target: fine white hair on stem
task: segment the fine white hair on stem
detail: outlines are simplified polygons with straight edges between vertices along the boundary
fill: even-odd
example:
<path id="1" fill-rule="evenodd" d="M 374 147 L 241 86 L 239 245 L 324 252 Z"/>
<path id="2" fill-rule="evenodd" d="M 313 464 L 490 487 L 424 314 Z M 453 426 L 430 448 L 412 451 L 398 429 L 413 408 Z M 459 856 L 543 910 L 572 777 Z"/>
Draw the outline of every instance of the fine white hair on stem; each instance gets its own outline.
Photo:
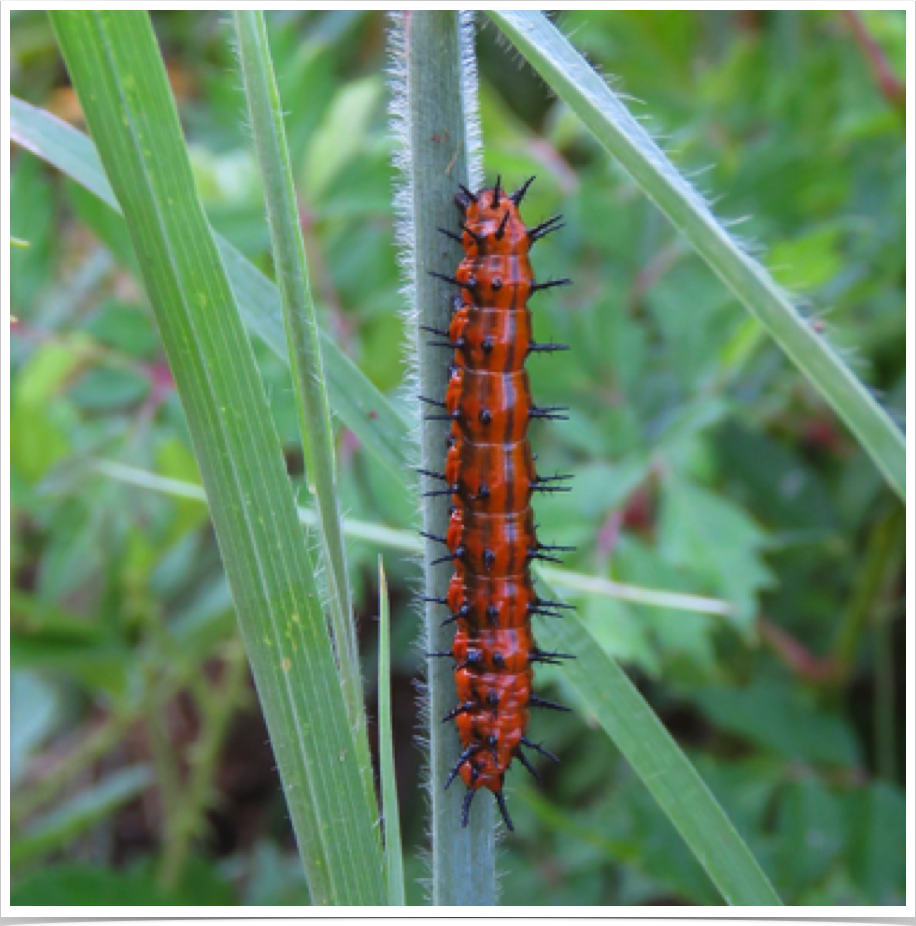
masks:
<path id="1" fill-rule="evenodd" d="M 389 13 L 387 74 L 390 97 L 389 107 L 390 127 L 394 140 L 392 159 L 394 170 L 393 203 L 395 218 L 395 234 L 396 256 L 401 278 L 400 291 L 403 298 L 404 332 L 403 360 L 406 372 L 403 387 L 406 401 L 405 405 L 410 411 L 411 436 L 409 455 L 413 471 L 419 464 L 419 421 L 414 400 L 419 387 L 418 352 L 418 314 L 416 286 L 415 246 L 416 240 L 413 217 L 413 188 L 411 182 L 412 153 L 408 91 L 407 54 L 407 42 L 404 12 L 396 10 Z M 410 485 L 419 493 L 419 480 L 409 478 Z"/>
<path id="2" fill-rule="evenodd" d="M 448 427 L 443 421 L 429 420 L 420 428 L 417 395 L 439 396 L 445 393 L 447 367 L 440 352 L 419 335 L 419 325 L 440 329 L 449 326 L 453 289 L 431 274 L 456 266 L 462 255 L 460 247 L 436 231 L 455 223 L 454 198 L 459 183 L 471 186 L 482 185 L 473 14 L 444 11 L 398 11 L 390 15 L 389 44 L 390 116 L 396 143 L 394 154 L 396 230 L 405 330 L 405 388 L 413 413 L 411 461 L 430 471 L 442 471 Z M 429 856 L 432 902 L 438 905 L 495 904 L 495 891 L 492 806 L 482 806 L 466 829 L 458 827 L 461 799 L 457 788 L 445 793 L 442 786 L 456 757 L 459 743 L 455 727 L 438 724 L 438 719 L 454 707 L 455 689 L 450 666 L 426 664 L 419 690 L 422 737 L 428 759 L 425 771 L 430 811 L 431 850 Z M 452 569 L 427 540 L 422 561 L 423 593 L 431 599 L 444 598 Z M 440 652 L 451 647 L 451 631 L 442 625 L 442 609 L 429 602 L 416 610 L 423 616 L 422 652 Z M 420 507 L 424 531 L 438 535 L 449 517 L 445 498 L 423 496 Z"/>
<path id="3" fill-rule="evenodd" d="M 461 61 L 462 95 L 462 105 L 464 113 L 469 180 L 471 189 L 478 190 L 484 183 L 483 160 L 483 145 L 479 111 L 479 84 L 477 60 L 475 50 L 476 21 L 474 11 L 462 9 L 459 13 L 459 46 Z"/>

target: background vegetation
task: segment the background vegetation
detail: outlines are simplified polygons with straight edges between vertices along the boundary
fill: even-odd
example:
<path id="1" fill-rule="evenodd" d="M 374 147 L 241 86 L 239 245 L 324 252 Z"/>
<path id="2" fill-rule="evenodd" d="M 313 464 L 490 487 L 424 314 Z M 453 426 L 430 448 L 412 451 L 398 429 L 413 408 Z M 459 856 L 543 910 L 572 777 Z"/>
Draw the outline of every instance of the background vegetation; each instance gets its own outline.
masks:
<path id="1" fill-rule="evenodd" d="M 788 904 L 897 904 L 903 902 L 902 673 L 903 510 L 869 460 L 754 322 L 529 70 L 511 67 L 491 25 L 479 37 L 487 170 L 513 180 L 538 173 L 527 214 L 540 219 L 562 209 L 569 226 L 538 249 L 540 276 L 572 276 L 577 286 L 541 300 L 537 335 L 572 344 L 571 353 L 534 361 L 537 398 L 573 407 L 571 423 L 541 428 L 535 438 L 543 466 L 578 473 L 573 493 L 538 506 L 545 536 L 581 547 L 568 564 L 580 572 L 727 601 L 727 615 L 707 615 L 591 597 L 580 603 L 604 646 L 622 660 L 719 798 Z M 287 904 L 308 902 L 206 510 L 198 501 L 137 488 L 97 471 L 100 458 L 198 485 L 186 427 L 126 238 L 106 207 L 30 155 L 17 150 L 13 170 L 13 234 L 31 245 L 12 254 L 12 346 L 14 903 Z M 767 264 L 812 306 L 812 324 L 824 329 L 891 409 L 902 409 L 904 384 L 904 224 L 903 14 L 577 12 L 560 20 L 591 60 L 620 79 L 684 169 L 704 170 L 699 185 L 719 195 L 718 212 L 747 218 L 739 232 L 768 245 Z M 400 297 L 392 241 L 390 137 L 386 114 L 383 20 L 375 13 L 271 14 L 270 39 L 285 107 L 316 303 L 324 325 L 384 393 L 396 394 L 402 382 Z M 503 904 L 718 903 L 714 887 L 605 738 L 579 714 L 536 718 L 536 733 L 564 758 L 541 792 L 514 775 L 512 795 L 518 832 L 502 849 Z M 269 273 L 268 234 L 227 28 L 216 15 L 171 12 L 154 15 L 209 217 L 217 230 Z M 416 619 L 409 602 L 416 569 L 407 557 L 387 552 L 394 637 L 394 716 L 410 902 L 420 902 L 424 824 L 415 718 Z M 40 13 L 13 14 L 13 93 L 80 126 L 81 117 L 47 22 Z M 343 430 L 338 435 L 342 496 L 351 517 L 400 529 L 413 522 L 415 506 Z M 347 550 L 358 603 L 365 678 L 375 683 L 377 545 L 350 541 Z M 293 475 L 302 474 L 289 372 L 261 343 L 254 344 Z M 561 671 L 538 674 L 570 702 Z"/>

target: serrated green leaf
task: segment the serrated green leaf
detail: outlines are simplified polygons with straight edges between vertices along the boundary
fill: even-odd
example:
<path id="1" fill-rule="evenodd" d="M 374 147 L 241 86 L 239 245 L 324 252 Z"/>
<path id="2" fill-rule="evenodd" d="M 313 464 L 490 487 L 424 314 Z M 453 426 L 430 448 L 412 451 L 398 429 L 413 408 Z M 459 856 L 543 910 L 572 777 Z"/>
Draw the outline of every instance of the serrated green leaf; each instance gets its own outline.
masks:
<path id="1" fill-rule="evenodd" d="M 763 560 L 764 534 L 744 512 L 726 499 L 684 479 L 672 479 L 665 483 L 659 527 L 659 548 L 663 557 L 686 575 L 694 577 L 700 592 L 721 597 L 733 604 L 736 616 L 745 629 L 749 629 L 758 612 L 758 595 L 773 579 Z"/>
<path id="2" fill-rule="evenodd" d="M 799 692 L 771 682 L 760 681 L 743 689 L 716 687 L 694 691 L 690 696 L 702 709 L 712 722 L 735 735 L 776 753 L 787 761 L 821 763 L 850 768 L 856 767 L 860 761 L 858 745 L 850 728 L 838 715 L 820 710 Z"/>

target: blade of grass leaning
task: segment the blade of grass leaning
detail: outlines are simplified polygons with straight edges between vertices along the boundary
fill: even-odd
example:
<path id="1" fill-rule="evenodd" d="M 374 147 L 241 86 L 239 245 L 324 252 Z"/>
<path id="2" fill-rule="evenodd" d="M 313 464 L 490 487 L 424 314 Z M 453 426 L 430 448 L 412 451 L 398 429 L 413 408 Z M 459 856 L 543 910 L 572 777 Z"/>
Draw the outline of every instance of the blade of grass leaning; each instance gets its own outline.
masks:
<path id="1" fill-rule="evenodd" d="M 427 337 L 419 337 L 418 325 L 441 329 L 448 327 L 453 289 L 429 273 L 454 269 L 464 254 L 458 245 L 437 230 L 455 225 L 454 195 L 458 184 L 478 185 L 473 165 L 476 105 L 472 51 L 468 46 L 467 23 L 463 27 L 456 11 L 397 11 L 392 14 L 391 45 L 393 126 L 398 140 L 396 162 L 400 175 L 397 197 L 400 258 L 405 277 L 404 300 L 410 314 L 407 325 L 409 349 L 417 361 L 412 384 L 421 396 L 444 397 L 447 371 L 442 352 L 426 345 Z M 467 828 L 460 827 L 461 801 L 460 787 L 442 788 L 461 748 L 454 724 L 440 724 L 440 719 L 456 705 L 453 672 L 445 660 L 430 659 L 426 669 L 426 731 L 429 749 L 428 789 L 431 813 L 431 871 L 432 901 L 435 906 L 488 906 L 496 903 L 495 834 L 492 801 L 479 801 Z M 446 422 L 426 420 L 420 432 L 420 467 L 434 471 L 442 469 L 447 435 Z M 423 544 L 424 594 L 429 597 L 444 597 L 451 574 L 450 563 L 431 564 L 442 552 L 429 539 Z M 429 602 L 425 608 L 424 652 L 441 652 L 451 648 L 449 629 L 441 626 L 441 609 Z M 422 527 L 429 534 L 441 534 L 448 518 L 446 498 L 422 498 Z"/>
<path id="2" fill-rule="evenodd" d="M 905 471 L 906 455 L 904 435 L 863 384 L 808 321 L 797 310 L 762 265 L 739 246 L 696 191 L 688 183 L 602 78 L 539 11 L 486 11 L 550 87 L 574 111 L 598 140 L 617 158 L 629 174 L 762 325 L 841 418 L 902 500 L 906 498 Z"/>
<path id="3" fill-rule="evenodd" d="M 379 558 L 379 657 L 378 690 L 379 771 L 381 784 L 382 810 L 388 906 L 405 906 L 405 891 L 400 816 L 395 768 L 391 690 L 390 625 L 390 606 L 387 580 L 381 555 Z"/>
<path id="4" fill-rule="evenodd" d="M 569 612 L 568 619 L 544 621 L 537 628 L 537 641 L 548 650 L 567 653 L 577 657 L 564 663 L 563 676 L 576 690 L 595 718 L 628 761 L 714 882 L 728 904 L 738 906 L 775 906 L 782 904 L 756 860 L 693 766 L 616 661 L 605 652 L 577 612 Z M 555 601 L 556 597 L 547 586 L 545 596 Z"/>
<path id="5" fill-rule="evenodd" d="M 339 509 L 334 445 L 317 320 L 309 286 L 308 270 L 280 98 L 272 64 L 264 16 L 260 11 L 240 10 L 233 14 L 239 64 L 248 108 L 249 121 L 262 180 L 275 269 L 283 307 L 286 335 L 308 486 L 317 508 L 326 572 L 332 630 L 352 724 L 359 726 L 365 719 L 353 609 Z M 368 739 L 361 733 L 357 742 L 368 749 Z M 369 768 L 368 754 L 360 757 Z M 366 785 L 373 787 L 371 774 Z"/>
<path id="6" fill-rule="evenodd" d="M 175 105 L 148 15 L 144 12 L 51 11 L 51 21 L 111 185 L 123 210 L 183 405 L 207 494 L 219 545 L 287 799 L 314 904 L 371 905 L 383 902 L 380 847 L 375 826 L 377 809 L 367 798 L 311 560 L 296 515 L 293 494 L 266 398 L 220 255 L 198 197 Z"/>
<path id="7" fill-rule="evenodd" d="M 725 618 L 735 618 L 737 607 L 724 600 L 691 594 L 643 587 L 554 567 L 541 567 L 536 573 L 555 586 L 581 596 L 609 598 L 649 607 L 673 609 Z M 99 460 L 94 464 L 97 471 L 106 476 L 145 489 L 176 497 L 206 502 L 205 492 L 200 486 L 108 460 Z M 422 542 L 416 533 L 350 518 L 343 518 L 343 531 L 349 539 L 368 543 L 374 546 L 416 554 L 422 553 Z M 300 507 L 298 513 L 302 524 L 312 527 L 318 523 L 315 512 L 308 508 Z"/>
<path id="8" fill-rule="evenodd" d="M 383 466 L 400 491 L 407 491 L 404 480 L 405 446 L 409 440 L 407 423 L 401 413 L 378 390 L 347 355 L 340 350 L 330 335 L 321 330 L 322 349 L 332 410 L 342 423 L 352 431 Z M 107 179 L 91 138 L 54 116 L 13 97 L 10 101 L 10 127 L 12 140 L 58 169 L 118 213 L 120 206 Z M 279 293 L 276 286 L 229 242 L 215 235 L 245 325 L 285 362 L 289 362 Z"/>

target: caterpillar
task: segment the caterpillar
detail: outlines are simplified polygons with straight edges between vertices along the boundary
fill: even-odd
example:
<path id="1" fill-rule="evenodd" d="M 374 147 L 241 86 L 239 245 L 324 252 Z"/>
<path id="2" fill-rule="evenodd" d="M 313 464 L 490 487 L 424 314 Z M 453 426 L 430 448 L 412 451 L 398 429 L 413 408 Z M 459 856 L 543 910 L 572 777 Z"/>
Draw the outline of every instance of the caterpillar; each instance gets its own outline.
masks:
<path id="1" fill-rule="evenodd" d="M 500 181 L 474 192 L 461 185 L 454 200 L 460 212 L 459 231 L 439 230 L 462 245 L 465 255 L 454 276 L 432 273 L 457 287 L 449 329 L 423 328 L 440 339 L 430 344 L 453 351 L 444 401 L 420 396 L 421 400 L 440 410 L 426 418 L 452 422 L 443 473 L 420 471 L 447 484 L 424 494 L 451 497 L 450 520 L 444 537 L 423 533 L 449 549 L 436 563 L 452 561 L 455 569 L 445 597 L 424 598 L 448 607 L 450 614 L 442 623 L 457 625 L 452 651 L 427 655 L 453 659 L 458 704 L 442 720 L 456 722 L 462 749 L 444 785 L 447 789 L 458 776 L 466 787 L 460 824 L 467 827 L 473 798 L 480 789 L 492 791 L 507 829 L 514 830 L 503 791 L 505 775 L 515 758 L 539 781 L 525 748 L 558 762 L 557 756 L 526 736 L 530 708 L 569 709 L 532 694 L 533 664 L 558 664 L 569 655 L 538 650 L 530 627 L 535 615 L 560 616 L 567 605 L 539 598 L 529 569 L 533 560 L 559 561 L 554 554 L 571 548 L 540 544 L 530 503 L 534 493 L 568 492 L 565 475 L 538 477 L 527 433 L 531 421 L 564 419 L 565 408 L 534 405 L 525 364 L 528 355 L 568 349 L 566 345 L 534 342 L 528 300 L 540 291 L 567 284 L 570 280 L 535 281 L 528 254 L 536 241 L 563 226 L 559 215 L 529 229 L 521 219 L 519 207 L 535 177 L 531 177 L 512 195 L 503 192 Z"/>

